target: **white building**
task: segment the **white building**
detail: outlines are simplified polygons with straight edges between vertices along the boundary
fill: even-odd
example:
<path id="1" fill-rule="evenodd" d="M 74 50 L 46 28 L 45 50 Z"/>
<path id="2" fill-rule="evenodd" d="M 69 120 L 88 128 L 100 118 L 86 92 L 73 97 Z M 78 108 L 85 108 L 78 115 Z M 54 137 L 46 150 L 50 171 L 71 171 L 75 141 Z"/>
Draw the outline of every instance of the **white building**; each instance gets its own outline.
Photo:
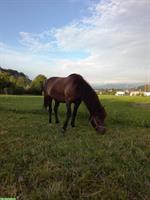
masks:
<path id="1" fill-rule="evenodd" d="M 115 96 L 124 96 L 125 94 L 125 92 L 123 91 L 117 91 L 115 94 Z"/>
<path id="2" fill-rule="evenodd" d="M 135 96 L 140 95 L 140 92 L 138 91 L 131 91 L 130 94 L 130 96 Z"/>
<path id="3" fill-rule="evenodd" d="M 146 96 L 150 96 L 150 92 L 144 92 L 143 95 Z"/>

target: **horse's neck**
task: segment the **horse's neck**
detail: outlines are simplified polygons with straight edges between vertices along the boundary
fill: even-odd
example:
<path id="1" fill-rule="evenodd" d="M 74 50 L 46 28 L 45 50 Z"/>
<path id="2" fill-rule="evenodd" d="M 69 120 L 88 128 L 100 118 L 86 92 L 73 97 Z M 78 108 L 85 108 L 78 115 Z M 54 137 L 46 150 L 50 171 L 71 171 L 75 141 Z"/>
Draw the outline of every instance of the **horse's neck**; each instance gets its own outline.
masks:
<path id="1" fill-rule="evenodd" d="M 90 115 L 92 115 L 96 114 L 96 113 L 98 110 L 99 109 L 102 107 L 100 102 L 97 96 L 97 95 L 93 89 L 89 86 L 87 86 L 83 92 L 84 96 L 83 94 L 83 100 L 86 106 L 89 111 Z"/>

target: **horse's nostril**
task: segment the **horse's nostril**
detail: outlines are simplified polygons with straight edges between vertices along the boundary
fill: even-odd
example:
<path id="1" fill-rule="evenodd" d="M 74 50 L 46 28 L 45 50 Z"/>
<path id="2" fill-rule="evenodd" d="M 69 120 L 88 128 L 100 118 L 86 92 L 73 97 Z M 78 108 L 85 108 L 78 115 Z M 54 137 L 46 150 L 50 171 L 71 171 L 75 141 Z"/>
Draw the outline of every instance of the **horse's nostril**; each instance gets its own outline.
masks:
<path id="1" fill-rule="evenodd" d="M 104 127 L 99 127 L 101 128 L 97 129 L 97 132 L 101 134 L 105 134 L 106 130 L 106 128 Z"/>

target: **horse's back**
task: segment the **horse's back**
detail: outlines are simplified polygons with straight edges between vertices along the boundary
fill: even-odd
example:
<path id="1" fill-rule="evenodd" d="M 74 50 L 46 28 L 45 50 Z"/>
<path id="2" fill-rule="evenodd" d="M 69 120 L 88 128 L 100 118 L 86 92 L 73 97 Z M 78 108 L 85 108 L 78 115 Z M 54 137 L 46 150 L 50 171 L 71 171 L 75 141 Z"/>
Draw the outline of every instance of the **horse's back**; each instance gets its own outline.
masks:
<path id="1" fill-rule="evenodd" d="M 65 95 L 71 98 L 78 99 L 76 98 L 80 98 L 81 94 L 81 90 L 82 84 L 83 79 L 82 76 L 81 76 L 77 74 L 72 74 L 67 77 L 66 78 L 66 84 L 65 91 Z"/>
<path id="2" fill-rule="evenodd" d="M 45 84 L 45 89 L 48 95 L 57 100 L 61 102 L 65 102 L 67 100 L 72 101 L 72 102 L 76 100 L 81 98 L 81 87 L 83 80 L 82 76 L 81 76 L 77 74 L 72 74 L 64 78 L 60 77 L 52 77 L 48 79 L 47 80 Z"/>

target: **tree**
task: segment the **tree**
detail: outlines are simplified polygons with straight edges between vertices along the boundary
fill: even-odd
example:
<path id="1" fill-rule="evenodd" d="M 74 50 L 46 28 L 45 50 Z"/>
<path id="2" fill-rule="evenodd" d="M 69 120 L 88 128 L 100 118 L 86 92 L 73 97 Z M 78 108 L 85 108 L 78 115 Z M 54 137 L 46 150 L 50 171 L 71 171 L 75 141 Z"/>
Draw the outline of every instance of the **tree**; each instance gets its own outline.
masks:
<path id="1" fill-rule="evenodd" d="M 16 85 L 18 87 L 20 87 L 25 88 L 27 85 L 28 84 L 26 78 L 22 76 L 20 76 L 17 78 Z"/>
<path id="2" fill-rule="evenodd" d="M 9 74 L 5 72 L 0 72 L 0 93 L 7 93 L 5 94 L 9 93 L 8 90 L 9 92 L 9 88 L 11 88 L 15 85 L 14 84 L 10 82 L 9 78 Z"/>
<path id="3" fill-rule="evenodd" d="M 15 84 L 16 85 L 17 78 L 12 75 L 9 76 L 9 81 Z"/>
<path id="4" fill-rule="evenodd" d="M 29 88 L 30 92 L 31 93 L 38 94 L 42 94 L 43 86 L 43 84 L 46 79 L 46 77 L 45 76 L 40 74 L 40 75 L 37 76 L 31 83 L 30 90 Z"/>

